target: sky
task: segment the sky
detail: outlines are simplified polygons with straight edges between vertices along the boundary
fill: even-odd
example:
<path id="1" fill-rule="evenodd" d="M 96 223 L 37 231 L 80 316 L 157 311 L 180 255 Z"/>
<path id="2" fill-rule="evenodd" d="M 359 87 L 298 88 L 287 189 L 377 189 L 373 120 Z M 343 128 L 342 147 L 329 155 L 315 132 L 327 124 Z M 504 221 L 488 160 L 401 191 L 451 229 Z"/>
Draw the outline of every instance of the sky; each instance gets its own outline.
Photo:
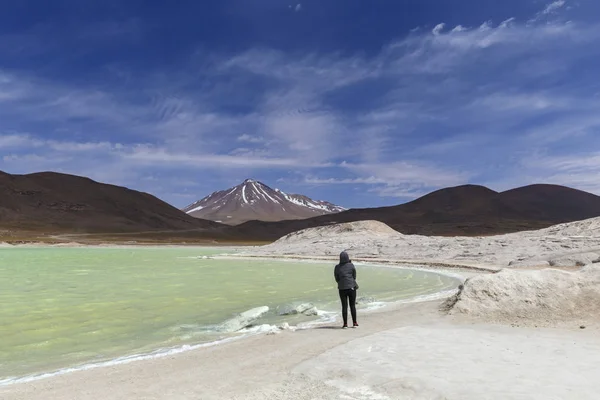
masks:
<path id="1" fill-rule="evenodd" d="M 233 186 L 248 178 L 258 179 L 269 186 L 354 208 L 400 204 L 442 187 L 477 183 L 499 191 L 534 183 L 556 183 L 600 194 L 600 2 L 593 0 L 246 0 L 193 1 L 113 0 L 22 0 L 1 2 L 0 23 L 0 170 L 18 174 L 45 171 L 71 173 L 148 192 L 180 208 L 215 191 Z"/>

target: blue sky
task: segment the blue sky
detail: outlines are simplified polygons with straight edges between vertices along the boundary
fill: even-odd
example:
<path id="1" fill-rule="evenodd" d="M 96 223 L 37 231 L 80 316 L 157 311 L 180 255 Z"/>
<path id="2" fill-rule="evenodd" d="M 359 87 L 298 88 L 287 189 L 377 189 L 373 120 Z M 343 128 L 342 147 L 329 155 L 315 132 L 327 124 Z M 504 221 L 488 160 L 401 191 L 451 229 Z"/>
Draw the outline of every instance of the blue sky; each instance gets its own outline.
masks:
<path id="1" fill-rule="evenodd" d="M 3 3 L 0 18 L 0 169 L 14 174 L 50 170 L 76 174 L 152 193 L 174 205 L 182 207 L 216 190 L 225 189 L 251 176 L 271 186 L 354 208 L 398 204 L 442 187 L 475 182 L 499 191 L 532 183 L 558 183 L 600 194 L 600 3 L 593 0 L 565 1 L 511 0 L 298 0 L 142 1 L 25 0 Z"/>

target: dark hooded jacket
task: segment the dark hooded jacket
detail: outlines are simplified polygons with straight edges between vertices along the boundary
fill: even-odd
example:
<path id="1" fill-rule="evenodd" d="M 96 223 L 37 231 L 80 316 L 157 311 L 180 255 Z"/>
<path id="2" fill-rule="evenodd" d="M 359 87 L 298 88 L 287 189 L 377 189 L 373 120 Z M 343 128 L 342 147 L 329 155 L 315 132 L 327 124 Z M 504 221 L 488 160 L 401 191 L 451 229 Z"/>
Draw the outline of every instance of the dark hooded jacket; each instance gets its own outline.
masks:
<path id="1" fill-rule="evenodd" d="M 334 275 L 335 279 L 338 284 L 338 290 L 354 289 L 356 286 L 356 270 L 347 253 L 343 251 L 340 255 L 340 263 L 334 267 Z"/>

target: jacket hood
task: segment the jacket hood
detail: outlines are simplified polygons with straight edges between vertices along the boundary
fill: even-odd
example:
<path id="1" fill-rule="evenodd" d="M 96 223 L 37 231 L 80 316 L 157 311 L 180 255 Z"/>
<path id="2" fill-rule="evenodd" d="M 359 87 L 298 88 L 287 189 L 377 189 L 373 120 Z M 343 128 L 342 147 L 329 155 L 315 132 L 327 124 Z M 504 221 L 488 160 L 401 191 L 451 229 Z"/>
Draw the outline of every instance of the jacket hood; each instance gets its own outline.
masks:
<path id="1" fill-rule="evenodd" d="M 351 261 L 349 255 L 344 251 L 340 253 L 340 264 L 350 263 L 349 262 Z"/>

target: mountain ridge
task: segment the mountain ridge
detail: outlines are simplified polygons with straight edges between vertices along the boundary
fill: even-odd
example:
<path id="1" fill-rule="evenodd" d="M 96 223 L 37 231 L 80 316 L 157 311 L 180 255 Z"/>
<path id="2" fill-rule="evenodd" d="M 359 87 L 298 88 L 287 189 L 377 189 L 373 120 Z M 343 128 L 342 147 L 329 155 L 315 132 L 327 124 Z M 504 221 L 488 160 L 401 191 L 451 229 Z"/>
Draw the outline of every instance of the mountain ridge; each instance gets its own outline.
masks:
<path id="1" fill-rule="evenodd" d="M 273 189 L 267 185 L 255 179 L 246 179 L 240 184 L 224 190 L 217 191 L 183 208 L 182 211 L 192 216 L 230 225 L 237 225 L 251 220 L 272 221 L 303 219 L 320 215 L 340 212 L 347 209 L 322 200 L 314 200 L 306 196 L 298 194 L 289 194 L 277 189 Z"/>
<path id="2" fill-rule="evenodd" d="M 250 221 L 237 226 L 238 234 L 243 236 L 251 232 L 265 240 L 273 240 L 298 230 L 331 224 L 367 220 L 375 220 L 385 223 L 397 231 L 406 234 L 453 236 L 493 235 L 520 231 L 541 229 L 555 224 L 585 219 L 600 216 L 600 196 L 579 190 L 558 185 L 544 184 L 534 184 L 501 192 L 497 192 L 480 185 L 464 185 L 440 189 L 407 203 L 393 206 L 373 208 L 351 209 L 335 214 L 319 216 L 303 220 L 274 222 Z"/>
<path id="3" fill-rule="evenodd" d="M 345 210 L 309 218 L 278 221 L 249 220 L 238 225 L 228 225 L 193 217 L 150 194 L 94 181 L 89 178 L 52 172 L 43 172 L 25 175 L 13 175 L 0 171 L 0 228 L 15 231 L 90 233 L 124 233 L 130 238 L 141 237 L 147 232 L 160 232 L 156 240 L 205 240 L 252 242 L 271 241 L 301 229 L 338 223 L 371 220 L 383 222 L 400 233 L 436 236 L 481 236 L 540 229 L 561 223 L 582 220 L 600 216 L 600 196 L 560 185 L 536 184 L 499 192 L 477 185 L 465 185 L 441 189 L 404 204 L 394 206 Z M 246 202 L 270 196 L 281 202 L 285 199 L 292 206 L 305 210 L 289 198 L 305 205 L 309 200 L 316 210 L 331 203 L 303 199 L 298 195 L 283 195 L 281 190 L 260 194 L 255 188 L 246 187 Z"/>

